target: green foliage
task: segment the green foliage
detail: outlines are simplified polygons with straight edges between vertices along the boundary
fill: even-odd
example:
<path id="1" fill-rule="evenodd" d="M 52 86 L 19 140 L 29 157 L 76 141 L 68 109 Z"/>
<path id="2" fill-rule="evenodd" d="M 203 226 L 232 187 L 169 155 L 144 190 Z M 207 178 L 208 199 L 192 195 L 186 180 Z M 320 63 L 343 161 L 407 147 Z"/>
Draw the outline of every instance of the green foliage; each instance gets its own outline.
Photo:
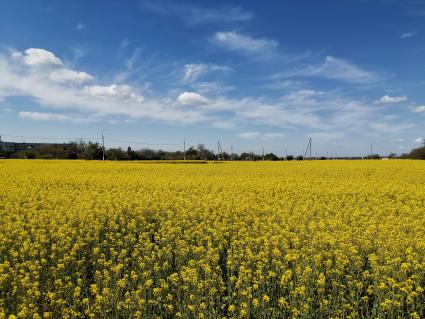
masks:
<path id="1" fill-rule="evenodd" d="M 421 146 L 423 147 L 416 148 L 411 151 L 409 155 L 409 158 L 412 159 L 416 159 L 425 160 L 425 146 Z"/>

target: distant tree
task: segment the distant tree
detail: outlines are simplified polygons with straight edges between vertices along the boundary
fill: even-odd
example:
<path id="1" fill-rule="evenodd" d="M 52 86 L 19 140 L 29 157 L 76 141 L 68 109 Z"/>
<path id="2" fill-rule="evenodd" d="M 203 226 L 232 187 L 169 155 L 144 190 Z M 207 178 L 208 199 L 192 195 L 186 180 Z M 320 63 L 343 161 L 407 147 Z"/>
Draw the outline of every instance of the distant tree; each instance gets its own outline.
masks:
<path id="1" fill-rule="evenodd" d="M 279 160 L 279 157 L 272 153 L 269 153 L 265 155 L 264 158 L 266 160 L 271 161 L 275 161 Z"/>
<path id="2" fill-rule="evenodd" d="M 95 142 L 97 143 L 90 142 L 87 144 L 83 142 L 79 144 L 80 151 L 80 155 L 79 153 L 80 158 L 90 160 L 101 160 L 103 156 L 103 150 L 99 143 Z"/>
<path id="3" fill-rule="evenodd" d="M 296 160 L 301 161 L 299 160 L 304 160 L 304 157 L 301 155 L 300 155 L 296 157 Z"/>
<path id="4" fill-rule="evenodd" d="M 397 154 L 395 153 L 390 153 L 388 156 L 389 159 L 392 159 L 397 158 Z"/>
<path id="5" fill-rule="evenodd" d="M 137 156 L 136 152 L 132 150 L 133 149 L 129 146 L 128 145 L 127 152 L 127 158 L 130 160 L 136 160 L 138 159 Z"/>
<path id="6" fill-rule="evenodd" d="M 423 147 L 416 148 L 411 151 L 409 155 L 409 158 L 412 159 L 416 159 L 425 160 L 425 146 L 421 146 Z"/>
<path id="7" fill-rule="evenodd" d="M 128 153 L 123 150 L 120 148 L 111 148 L 107 150 L 105 155 L 107 160 L 128 160 Z"/>
<path id="8" fill-rule="evenodd" d="M 198 151 L 193 147 L 189 147 L 188 151 L 187 149 L 186 152 L 186 159 L 190 160 L 194 160 L 197 159 L 198 155 Z"/>
<path id="9" fill-rule="evenodd" d="M 292 155 L 287 155 L 286 158 L 287 161 L 292 161 L 294 158 L 294 156 Z"/>
<path id="10" fill-rule="evenodd" d="M 242 161 L 243 160 L 254 161 L 259 159 L 259 156 L 253 153 L 254 152 L 251 152 L 247 153 L 242 153 L 240 157 Z"/>
<path id="11" fill-rule="evenodd" d="M 204 144 L 198 144 L 198 151 L 197 158 L 195 159 L 204 160 L 212 160 L 216 159 L 216 158 L 215 154 L 211 151 L 205 148 Z"/>

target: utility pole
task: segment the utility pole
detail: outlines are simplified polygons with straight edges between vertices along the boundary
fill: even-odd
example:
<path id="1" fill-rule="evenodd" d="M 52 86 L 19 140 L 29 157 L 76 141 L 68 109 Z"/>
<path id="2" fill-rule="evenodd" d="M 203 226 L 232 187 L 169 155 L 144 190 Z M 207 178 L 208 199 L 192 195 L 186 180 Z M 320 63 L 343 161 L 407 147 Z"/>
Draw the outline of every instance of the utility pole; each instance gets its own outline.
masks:
<path id="1" fill-rule="evenodd" d="M 186 160 L 186 147 L 185 138 L 184 140 L 184 155 L 183 153 L 184 158 L 182 159 Z"/>
<path id="2" fill-rule="evenodd" d="M 370 159 L 373 159 L 373 146 L 371 143 L 370 154 Z"/>
<path id="3" fill-rule="evenodd" d="M 309 141 L 307 145 L 307 147 L 304 153 L 304 158 L 308 157 L 307 156 L 308 151 L 309 153 L 309 158 L 311 161 L 311 143 L 312 139 L 310 136 Z"/>
<path id="4" fill-rule="evenodd" d="M 104 132 L 108 130 L 103 130 L 102 133 L 102 159 L 104 162 L 105 158 L 105 151 L 104 136 Z"/>
<path id="5" fill-rule="evenodd" d="M 309 152 L 310 150 L 309 158 L 311 161 L 312 157 L 311 155 L 312 151 L 312 139 L 310 136 L 309 145 L 310 143 L 310 147 Z"/>
<path id="6" fill-rule="evenodd" d="M 217 146 L 217 160 L 224 160 L 223 153 L 221 146 L 220 141 L 218 141 Z"/>
<path id="7" fill-rule="evenodd" d="M 233 145 L 231 145 L 231 161 L 233 161 Z"/>
<path id="8" fill-rule="evenodd" d="M 265 160 L 264 153 L 264 147 L 263 145 L 262 152 L 262 160 L 264 161 Z"/>

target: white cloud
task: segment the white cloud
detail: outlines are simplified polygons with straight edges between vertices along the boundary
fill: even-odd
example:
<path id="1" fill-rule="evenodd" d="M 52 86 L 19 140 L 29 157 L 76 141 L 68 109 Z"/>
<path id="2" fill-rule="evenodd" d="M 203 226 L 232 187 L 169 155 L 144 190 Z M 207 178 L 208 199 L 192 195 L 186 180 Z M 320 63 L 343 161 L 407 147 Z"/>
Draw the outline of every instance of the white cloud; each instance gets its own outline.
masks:
<path id="1" fill-rule="evenodd" d="M 377 132 L 385 134 L 389 134 L 393 133 L 393 134 L 401 132 L 414 128 L 417 125 L 415 125 L 411 123 L 395 123 L 379 122 L 379 121 L 375 123 L 370 123 L 369 125 L 371 129 Z"/>
<path id="2" fill-rule="evenodd" d="M 76 26 L 75 28 L 80 31 L 86 29 L 87 26 L 85 26 L 87 25 L 81 22 L 79 22 Z"/>
<path id="3" fill-rule="evenodd" d="M 22 96 L 31 99 L 41 106 L 53 109 L 69 109 L 75 112 L 83 112 L 104 118 L 115 115 L 121 115 L 133 118 L 142 118 L 172 123 L 197 123 L 206 121 L 210 119 L 200 110 L 187 109 L 183 110 L 176 107 L 175 102 L 166 97 L 153 96 L 148 101 L 138 92 L 137 88 L 127 85 L 120 85 L 116 84 L 81 86 L 81 82 L 62 82 L 54 81 L 55 77 L 50 77 L 53 71 L 64 69 L 69 70 L 62 64 L 58 64 L 59 59 L 53 53 L 37 48 L 35 52 L 43 52 L 44 59 L 33 59 L 33 50 L 27 50 L 28 54 L 13 53 L 11 57 L 0 52 L 0 100 L 10 97 Z M 31 59 L 25 59 L 26 55 L 31 55 Z M 69 75 L 74 73 L 64 72 Z M 83 78 L 88 78 L 84 74 Z"/>
<path id="4" fill-rule="evenodd" d="M 45 121 L 52 120 L 65 120 L 69 119 L 69 117 L 61 114 L 48 113 L 40 112 L 34 112 L 23 111 L 19 112 L 19 117 L 27 118 L 35 120 L 41 120 Z"/>
<path id="5" fill-rule="evenodd" d="M 87 123 L 94 122 L 95 120 L 87 118 L 81 118 L 73 116 L 70 116 L 62 114 L 45 112 L 34 112 L 22 111 L 18 113 L 20 117 L 32 120 L 41 121 L 66 121 L 80 123 Z"/>
<path id="6" fill-rule="evenodd" d="M 69 69 L 61 68 L 62 69 L 55 70 L 49 75 L 50 80 L 57 82 L 71 82 L 82 83 L 95 80 L 94 79 L 94 77 L 87 73 L 86 72 L 70 70 Z"/>
<path id="7" fill-rule="evenodd" d="M 264 133 L 253 131 L 251 132 L 242 132 L 237 134 L 237 137 L 244 139 L 259 139 L 266 140 L 279 139 L 284 137 L 286 135 L 283 133 Z"/>
<path id="8" fill-rule="evenodd" d="M 187 105 L 194 105 L 205 104 L 209 104 L 210 102 L 207 98 L 197 93 L 193 92 L 184 92 L 180 94 L 177 99 L 179 103 Z"/>
<path id="9" fill-rule="evenodd" d="M 231 71 L 231 68 L 230 68 L 226 66 L 222 66 L 213 64 L 198 63 L 196 64 L 186 64 L 184 67 L 183 81 L 186 82 L 191 82 L 195 81 L 202 75 L 212 72 L 218 71 L 222 72 L 226 72 Z"/>
<path id="10" fill-rule="evenodd" d="M 415 33 L 413 32 L 405 32 L 407 33 L 402 33 L 400 36 L 401 39 L 404 39 L 409 38 L 415 36 Z"/>
<path id="11" fill-rule="evenodd" d="M 264 133 L 263 135 L 263 139 L 266 140 L 279 139 L 285 137 L 285 134 L 283 133 Z"/>
<path id="12" fill-rule="evenodd" d="M 298 77 L 315 77 L 333 80 L 339 80 L 351 83 L 368 83 L 380 80 L 380 76 L 372 72 L 363 69 L 353 64 L 342 59 L 336 58 L 331 56 L 327 56 L 322 64 L 312 65 L 295 70 L 282 72 L 275 75 L 275 79 L 281 78 Z"/>
<path id="13" fill-rule="evenodd" d="M 407 101 L 407 97 L 405 96 L 393 96 L 385 95 L 376 101 L 376 103 L 381 104 L 393 104 L 402 102 Z"/>
<path id="14" fill-rule="evenodd" d="M 243 132 L 236 135 L 239 136 L 237 137 L 244 139 L 255 139 L 260 137 L 261 135 L 261 133 L 259 132 Z"/>
<path id="15" fill-rule="evenodd" d="M 417 138 L 417 140 L 416 138 L 414 142 L 417 143 L 423 144 L 425 141 L 423 138 Z"/>
<path id="16" fill-rule="evenodd" d="M 394 143 L 397 142 L 402 142 L 405 140 L 402 138 L 393 138 L 395 139 L 391 139 L 388 141 Z"/>
<path id="17" fill-rule="evenodd" d="M 424 113 L 425 111 L 425 105 L 420 105 L 422 106 L 418 106 L 412 109 L 412 112 L 419 113 Z"/>
<path id="18" fill-rule="evenodd" d="M 175 87 L 164 94 L 149 90 L 144 90 L 127 84 L 101 83 L 95 79 L 89 84 L 77 80 L 83 73 L 69 69 L 66 65 L 58 65 L 54 63 L 38 63 L 37 69 L 23 59 L 23 54 L 18 58 L 0 53 L 0 100 L 12 97 L 27 97 L 52 114 L 60 114 L 56 116 L 22 114 L 26 117 L 47 117 L 58 120 L 65 120 L 64 116 L 73 117 L 69 114 L 63 115 L 57 110 L 65 110 L 85 114 L 88 118 L 94 116 L 98 119 L 107 120 L 119 115 L 133 119 L 147 119 L 161 122 L 185 124 L 190 123 L 204 123 L 218 127 L 237 128 L 259 126 L 272 127 L 282 129 L 308 128 L 312 130 L 331 132 L 342 130 L 352 132 L 398 133 L 413 127 L 410 123 L 392 123 L 393 119 L 386 118 L 382 111 L 375 103 L 347 97 L 340 93 L 311 90 L 301 90 L 291 91 L 282 95 L 266 97 L 248 95 L 241 98 L 230 98 L 223 94 L 227 89 L 216 83 L 205 83 L 203 91 L 195 89 L 194 85 L 202 87 L 201 83 L 193 83 L 193 91 L 178 91 L 180 87 Z M 69 75 L 70 81 L 60 81 L 51 74 L 60 70 L 68 70 L 61 73 Z M 259 139 L 281 138 L 281 132 L 260 133 Z M 198 107 L 182 107 L 182 104 L 196 106 Z M 53 53 L 46 55 L 57 57 Z M 175 92 L 184 92 L 179 95 Z"/>
<path id="19" fill-rule="evenodd" d="M 228 85 L 223 84 L 219 82 L 196 82 L 191 85 L 196 91 L 201 93 L 202 94 L 216 94 L 214 95 L 220 94 L 231 91 L 235 89 L 235 87 Z"/>
<path id="20" fill-rule="evenodd" d="M 202 23 L 221 22 L 240 22 L 252 20 L 253 14 L 250 12 L 245 10 L 241 7 L 232 7 L 226 6 L 218 8 L 206 8 L 188 4 L 168 2 L 160 0 L 150 1 L 152 0 L 144 0 L 142 3 L 143 8 L 148 11 L 163 16 L 174 16 L 180 19 L 190 26 L 198 25 Z"/>
<path id="21" fill-rule="evenodd" d="M 300 89 L 303 85 L 304 87 L 304 83 L 300 81 L 290 80 L 285 79 L 283 80 L 274 80 L 270 83 L 263 85 L 264 88 L 274 90 L 283 90 L 296 89 Z"/>
<path id="22" fill-rule="evenodd" d="M 265 53 L 269 52 L 274 51 L 278 48 L 278 44 L 275 40 L 264 38 L 256 38 L 241 34 L 235 31 L 228 31 L 226 32 L 216 32 L 212 39 L 214 43 L 215 43 L 229 50 L 238 51 L 251 54 L 254 53 Z"/>
<path id="23" fill-rule="evenodd" d="M 114 84 L 107 86 L 102 86 L 98 85 L 88 86 L 84 87 L 84 92 L 90 97 L 101 100 L 106 101 L 128 101 L 137 103 L 141 103 L 144 101 L 144 97 L 136 92 L 134 88 L 128 85 L 119 85 Z"/>
<path id="24" fill-rule="evenodd" d="M 15 59 L 20 60 L 24 63 L 30 66 L 44 66 L 48 65 L 61 66 L 63 65 L 62 61 L 52 53 L 43 49 L 34 48 L 30 48 L 22 52 L 14 52 L 11 56 Z"/>
<path id="25" fill-rule="evenodd" d="M 314 132 L 316 133 L 311 133 L 307 135 L 312 138 L 313 143 L 326 143 L 332 141 L 343 139 L 345 136 L 346 135 L 342 132 Z"/>

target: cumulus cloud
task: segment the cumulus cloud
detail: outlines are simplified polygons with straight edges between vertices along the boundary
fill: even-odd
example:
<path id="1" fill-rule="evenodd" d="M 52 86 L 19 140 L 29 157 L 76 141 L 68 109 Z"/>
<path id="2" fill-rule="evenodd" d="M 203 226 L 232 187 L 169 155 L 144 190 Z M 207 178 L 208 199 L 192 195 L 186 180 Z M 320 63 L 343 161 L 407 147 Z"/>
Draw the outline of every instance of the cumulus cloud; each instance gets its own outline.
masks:
<path id="1" fill-rule="evenodd" d="M 422 106 L 418 106 L 412 109 L 412 112 L 417 113 L 425 113 L 425 105 L 420 105 Z"/>
<path id="2" fill-rule="evenodd" d="M 416 138 L 414 142 L 417 143 L 424 144 L 425 140 L 422 138 L 417 138 L 417 140 Z"/>
<path id="3" fill-rule="evenodd" d="M 28 50 L 22 53 L 16 52 L 12 54 L 0 53 L 0 100 L 12 97 L 27 97 L 48 111 L 44 114 L 33 112 L 20 114 L 20 116 L 30 119 L 66 120 L 74 115 L 61 113 L 70 112 L 81 114 L 78 118 L 91 117 L 109 119 L 118 115 L 134 119 L 148 119 L 168 123 L 208 123 L 209 125 L 234 128 L 262 125 L 282 129 L 307 128 L 321 132 L 330 132 L 343 129 L 347 131 L 367 132 L 371 131 L 397 134 L 412 127 L 411 122 L 392 123 L 375 103 L 347 97 L 339 92 L 310 90 L 293 90 L 279 96 L 261 96 L 229 97 L 224 94 L 228 90 L 218 83 L 193 83 L 193 91 L 188 90 L 175 97 L 177 87 L 164 94 L 149 90 L 143 90 L 127 84 L 102 83 L 85 71 L 72 70 L 53 53 L 42 49 Z M 277 132 L 261 133 L 257 135 L 246 131 L 241 137 L 256 136 L 261 139 L 281 138 L 283 133 Z M 36 59 L 24 57 L 33 55 L 38 50 L 46 51 Z M 183 104 L 198 107 L 182 107 Z"/>
<path id="4" fill-rule="evenodd" d="M 207 104 L 211 102 L 205 97 L 197 93 L 193 92 L 184 92 L 180 94 L 177 99 L 179 103 L 187 105 L 192 105 Z"/>
<path id="5" fill-rule="evenodd" d="M 50 65 L 61 66 L 63 65 L 62 61 L 51 52 L 43 49 L 34 48 L 30 48 L 22 52 L 14 52 L 11 57 L 17 60 L 21 60 L 24 63 L 30 66 L 43 66 Z"/>
<path id="6" fill-rule="evenodd" d="M 119 85 L 114 83 L 105 85 L 98 84 L 82 86 L 85 81 L 95 79 L 86 72 L 75 71 L 67 68 L 53 53 L 42 49 L 28 49 L 22 53 L 17 51 L 9 55 L 0 52 L 0 100 L 14 96 L 24 96 L 31 99 L 42 106 L 54 109 L 66 109 L 104 117 L 115 115 L 121 115 L 133 118 L 146 118 L 165 122 L 182 123 L 198 123 L 207 120 L 207 116 L 200 111 L 194 110 L 179 110 L 168 98 L 154 97 L 147 101 L 134 86 L 126 85 Z M 48 115 L 24 113 L 20 116 L 35 119 Z M 51 119 L 66 120 L 60 116 L 50 116 Z"/>
<path id="7" fill-rule="evenodd" d="M 376 103 L 381 104 L 393 104 L 402 102 L 407 101 L 407 97 L 405 96 L 393 96 L 385 95 L 376 101 Z"/>
<path id="8" fill-rule="evenodd" d="M 61 68 L 62 69 L 54 70 L 49 76 L 50 80 L 57 82 L 71 82 L 82 83 L 95 80 L 94 79 L 94 77 L 87 73 L 86 72 L 70 70 L 69 69 Z"/>
<path id="9" fill-rule="evenodd" d="M 394 143 L 397 142 L 402 142 L 405 140 L 402 138 L 393 138 L 395 139 L 391 139 L 388 141 Z"/>
<path id="10" fill-rule="evenodd" d="M 117 100 L 118 101 L 129 101 L 137 103 L 141 103 L 144 101 L 144 97 L 136 92 L 134 88 L 128 85 L 123 85 L 111 84 L 113 85 L 105 86 L 96 85 L 90 86 L 86 86 L 83 91 L 89 96 L 93 98 L 105 101 Z"/>

